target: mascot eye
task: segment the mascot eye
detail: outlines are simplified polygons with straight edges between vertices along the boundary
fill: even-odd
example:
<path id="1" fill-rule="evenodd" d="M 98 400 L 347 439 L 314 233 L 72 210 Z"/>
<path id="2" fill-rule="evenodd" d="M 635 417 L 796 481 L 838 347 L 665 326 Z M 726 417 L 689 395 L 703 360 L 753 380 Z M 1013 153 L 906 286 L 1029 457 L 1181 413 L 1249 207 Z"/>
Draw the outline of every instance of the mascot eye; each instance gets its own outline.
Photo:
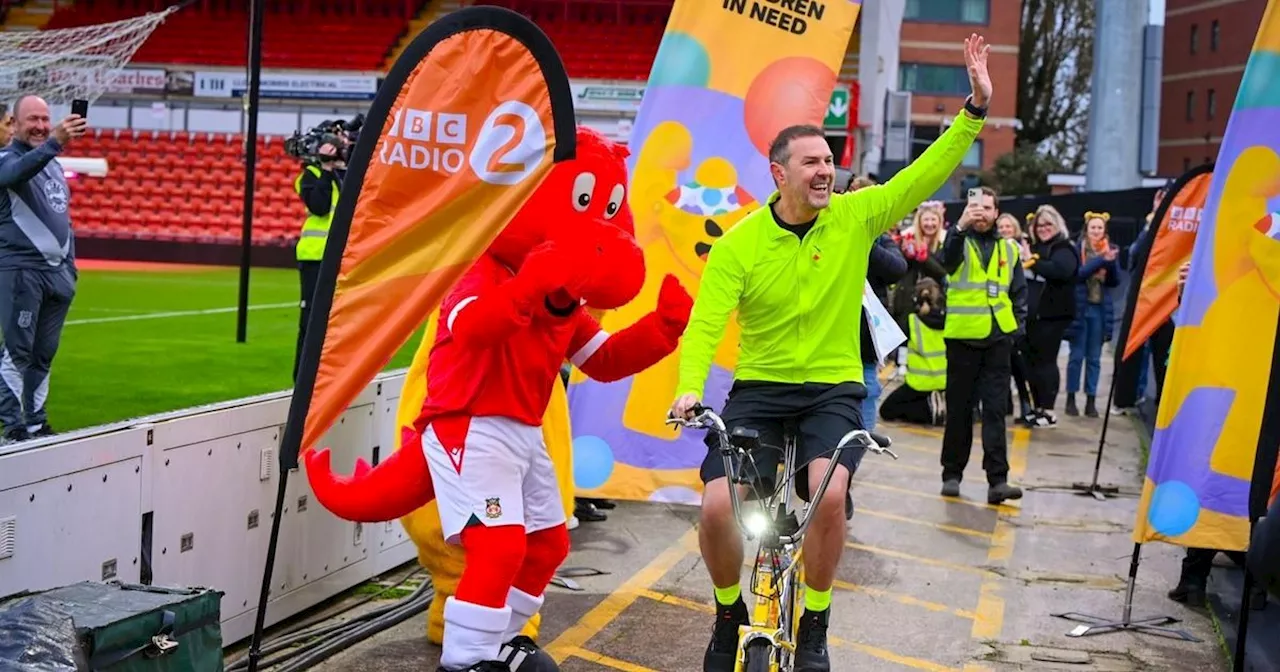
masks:
<path id="1" fill-rule="evenodd" d="M 612 219 L 620 210 L 625 193 L 625 187 L 621 184 L 616 184 L 611 191 L 609 201 L 606 206 L 606 219 Z"/>
<path id="2" fill-rule="evenodd" d="M 586 211 L 591 202 L 591 198 L 596 182 L 596 178 L 593 173 L 585 172 L 580 174 L 575 178 L 573 186 L 573 206 L 577 211 L 582 212 Z"/>

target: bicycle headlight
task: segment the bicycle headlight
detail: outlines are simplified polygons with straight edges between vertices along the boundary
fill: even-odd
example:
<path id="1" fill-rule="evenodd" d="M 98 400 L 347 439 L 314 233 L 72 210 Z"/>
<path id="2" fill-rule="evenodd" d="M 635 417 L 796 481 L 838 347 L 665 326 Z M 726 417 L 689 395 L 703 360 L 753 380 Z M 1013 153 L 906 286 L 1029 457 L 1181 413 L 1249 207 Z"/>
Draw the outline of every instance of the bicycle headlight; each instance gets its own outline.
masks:
<path id="1" fill-rule="evenodd" d="M 754 511 L 746 515 L 744 522 L 744 526 L 751 535 L 755 537 L 761 537 L 769 528 L 769 520 L 762 512 Z"/>

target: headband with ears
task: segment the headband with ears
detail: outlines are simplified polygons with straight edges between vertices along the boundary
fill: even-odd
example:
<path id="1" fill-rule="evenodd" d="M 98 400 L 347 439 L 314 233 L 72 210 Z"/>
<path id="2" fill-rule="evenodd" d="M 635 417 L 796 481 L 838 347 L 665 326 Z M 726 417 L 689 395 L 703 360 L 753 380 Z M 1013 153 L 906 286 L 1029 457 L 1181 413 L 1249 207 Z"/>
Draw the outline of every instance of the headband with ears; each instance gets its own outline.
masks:
<path id="1" fill-rule="evenodd" d="M 929 201 L 925 201 L 920 204 L 919 209 L 929 209 L 944 210 L 945 206 L 942 201 L 934 200 Z"/>
<path id="2" fill-rule="evenodd" d="M 1084 216 L 1084 221 L 1088 221 L 1095 218 L 1103 220 L 1105 222 L 1109 222 L 1110 217 L 1110 213 L 1104 212 L 1099 212 L 1087 211 Z"/>

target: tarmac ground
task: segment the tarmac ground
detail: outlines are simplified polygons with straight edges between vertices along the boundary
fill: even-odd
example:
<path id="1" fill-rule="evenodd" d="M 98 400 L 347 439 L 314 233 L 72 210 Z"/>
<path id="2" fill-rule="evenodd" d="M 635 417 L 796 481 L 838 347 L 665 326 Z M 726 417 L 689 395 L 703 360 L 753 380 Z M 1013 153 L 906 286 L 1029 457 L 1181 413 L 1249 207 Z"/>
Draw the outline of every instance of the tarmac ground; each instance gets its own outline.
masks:
<path id="1" fill-rule="evenodd" d="M 868 454 L 854 482 L 855 509 L 833 599 L 830 636 L 833 670 L 961 672 L 1023 670 L 1190 670 L 1212 672 L 1227 669 L 1225 653 L 1209 616 L 1169 600 L 1164 594 L 1177 582 L 1183 548 L 1158 543 L 1143 546 L 1133 599 L 1133 619 L 1171 615 L 1198 643 L 1127 631 L 1072 638 L 1066 635 L 1079 624 L 1053 615 L 1077 611 L 1114 621 L 1121 617 L 1133 544 L 1131 535 L 1141 483 L 1142 450 L 1135 420 L 1112 415 L 1098 482 L 1119 487 L 1120 492 L 1101 501 L 1073 490 L 1072 483 L 1091 481 L 1103 418 L 1062 417 L 1058 427 L 1030 430 L 1009 424 L 1010 481 L 1026 489 L 1023 500 L 988 506 L 979 431 L 960 499 L 939 496 L 941 428 L 884 424 L 877 429 L 893 437 L 900 460 Z M 698 670 L 711 632 L 712 589 L 698 552 L 695 507 L 620 501 L 606 521 L 581 524 L 573 533 L 573 550 L 565 568 L 596 568 L 605 574 L 574 577 L 578 590 L 550 587 L 539 640 L 566 672 L 681 672 Z M 425 616 L 418 616 L 356 645 L 316 668 L 332 672 L 435 670 L 439 649 L 425 638 Z"/>

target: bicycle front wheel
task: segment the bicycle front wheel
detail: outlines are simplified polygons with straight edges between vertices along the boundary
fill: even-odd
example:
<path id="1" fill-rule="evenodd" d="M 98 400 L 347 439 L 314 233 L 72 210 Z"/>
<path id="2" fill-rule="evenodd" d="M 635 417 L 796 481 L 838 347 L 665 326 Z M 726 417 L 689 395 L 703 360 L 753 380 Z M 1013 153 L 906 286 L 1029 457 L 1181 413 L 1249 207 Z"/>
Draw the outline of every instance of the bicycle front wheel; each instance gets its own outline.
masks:
<path id="1" fill-rule="evenodd" d="M 745 652 L 745 663 L 743 667 L 744 672 L 770 672 L 771 666 L 771 658 L 772 648 L 767 641 L 756 641 L 747 645 Z"/>

